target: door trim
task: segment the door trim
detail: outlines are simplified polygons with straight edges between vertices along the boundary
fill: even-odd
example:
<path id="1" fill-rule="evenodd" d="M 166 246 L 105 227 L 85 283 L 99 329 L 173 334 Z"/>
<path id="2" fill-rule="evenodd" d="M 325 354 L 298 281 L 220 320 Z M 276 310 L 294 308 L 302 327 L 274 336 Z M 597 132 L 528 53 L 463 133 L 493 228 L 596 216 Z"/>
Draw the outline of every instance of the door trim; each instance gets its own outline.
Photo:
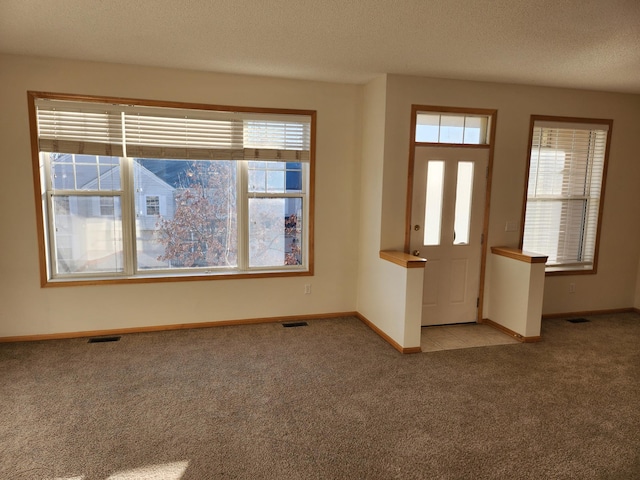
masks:
<path id="1" fill-rule="evenodd" d="M 404 252 L 409 253 L 410 249 L 411 219 L 413 192 L 415 153 L 416 146 L 426 146 L 423 142 L 415 142 L 416 126 L 416 120 L 418 112 L 453 113 L 475 115 L 486 115 L 490 117 L 489 143 L 485 145 L 475 145 L 469 148 L 485 148 L 489 150 L 488 161 L 483 225 L 482 232 L 480 279 L 478 297 L 477 322 L 481 322 L 483 317 L 484 291 L 487 250 L 492 178 L 495 140 L 497 121 L 497 109 L 451 107 L 433 106 L 412 104 L 411 109 L 410 138 L 410 146 L 409 150 L 407 192 L 405 219 L 405 233 Z M 433 143 L 427 145 L 440 148 L 453 148 L 468 147 L 470 145 Z"/>

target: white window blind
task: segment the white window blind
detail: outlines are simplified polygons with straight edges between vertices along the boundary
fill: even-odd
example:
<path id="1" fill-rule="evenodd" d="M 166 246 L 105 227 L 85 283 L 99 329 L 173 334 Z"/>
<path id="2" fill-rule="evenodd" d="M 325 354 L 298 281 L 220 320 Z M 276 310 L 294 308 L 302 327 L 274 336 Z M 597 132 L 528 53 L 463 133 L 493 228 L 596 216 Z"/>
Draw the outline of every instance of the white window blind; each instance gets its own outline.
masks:
<path id="1" fill-rule="evenodd" d="M 123 140 L 122 123 L 120 111 L 110 105 L 57 101 L 49 101 L 40 99 L 37 103 L 38 138 L 40 151 L 96 155 L 123 156 Z"/>
<path id="2" fill-rule="evenodd" d="M 263 160 L 297 162 L 310 162 L 310 136 L 311 116 L 297 115 L 167 108 L 125 105 L 109 105 L 96 103 L 38 99 L 36 103 L 37 112 L 39 151 L 153 158 L 201 160 Z"/>
<path id="3" fill-rule="evenodd" d="M 593 267 L 595 257 L 598 221 L 605 164 L 609 125 L 603 124 L 536 121 L 533 127 L 523 242 L 522 249 L 548 255 L 548 267 L 565 267 L 569 269 L 589 269 Z"/>

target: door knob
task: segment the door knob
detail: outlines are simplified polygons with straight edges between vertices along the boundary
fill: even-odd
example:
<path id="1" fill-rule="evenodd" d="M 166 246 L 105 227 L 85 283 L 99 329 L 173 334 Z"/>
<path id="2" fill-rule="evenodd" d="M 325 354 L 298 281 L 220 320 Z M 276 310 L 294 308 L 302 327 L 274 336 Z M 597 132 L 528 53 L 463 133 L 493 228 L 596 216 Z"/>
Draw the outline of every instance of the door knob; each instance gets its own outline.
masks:
<path id="1" fill-rule="evenodd" d="M 414 228 L 415 231 L 419 231 L 420 229 L 420 225 L 415 225 Z"/>
<path id="2" fill-rule="evenodd" d="M 420 251 L 416 249 L 416 251 L 415 249 L 412 253 L 412 255 L 417 256 L 421 255 L 420 254 Z"/>

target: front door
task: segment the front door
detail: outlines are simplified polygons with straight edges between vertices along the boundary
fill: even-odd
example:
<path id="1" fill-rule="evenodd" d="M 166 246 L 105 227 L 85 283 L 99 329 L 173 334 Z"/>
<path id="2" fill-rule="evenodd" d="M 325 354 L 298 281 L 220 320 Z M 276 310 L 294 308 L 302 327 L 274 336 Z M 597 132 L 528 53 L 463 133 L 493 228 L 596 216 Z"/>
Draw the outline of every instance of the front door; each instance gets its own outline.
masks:
<path id="1" fill-rule="evenodd" d="M 424 272 L 424 286 L 422 304 L 422 325 L 437 325 L 476 322 L 482 255 L 482 238 L 489 148 L 433 146 L 415 146 L 413 198 L 412 204 L 410 248 L 411 253 L 426 258 L 427 262 Z"/>

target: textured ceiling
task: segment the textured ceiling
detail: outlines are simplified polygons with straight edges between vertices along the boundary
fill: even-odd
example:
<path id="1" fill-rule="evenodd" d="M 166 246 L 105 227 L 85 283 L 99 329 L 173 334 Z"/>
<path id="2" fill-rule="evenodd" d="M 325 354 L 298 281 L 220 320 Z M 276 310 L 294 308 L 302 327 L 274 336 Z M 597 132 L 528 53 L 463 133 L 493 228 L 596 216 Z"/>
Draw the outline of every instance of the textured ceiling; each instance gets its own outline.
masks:
<path id="1" fill-rule="evenodd" d="M 0 49 L 1 53 L 32 55 L 223 72 L 354 83 L 363 83 L 384 73 L 516 83 L 623 92 L 640 93 L 640 0 L 309 0 L 0 0 Z"/>

